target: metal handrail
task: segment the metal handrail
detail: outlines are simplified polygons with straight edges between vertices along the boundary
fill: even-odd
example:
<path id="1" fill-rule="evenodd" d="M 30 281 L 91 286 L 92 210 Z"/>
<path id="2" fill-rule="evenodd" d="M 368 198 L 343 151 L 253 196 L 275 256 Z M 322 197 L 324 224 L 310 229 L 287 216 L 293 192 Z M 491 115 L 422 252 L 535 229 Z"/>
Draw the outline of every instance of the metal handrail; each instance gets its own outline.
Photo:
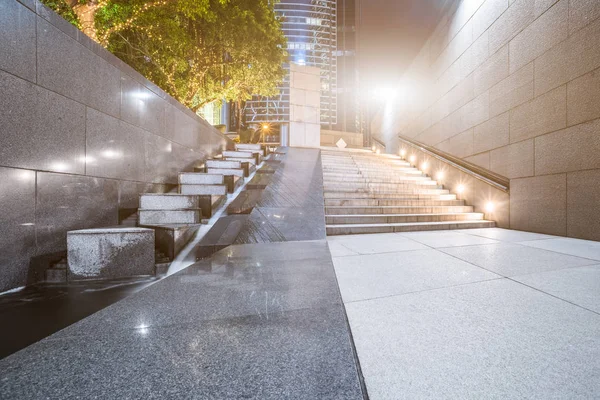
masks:
<path id="1" fill-rule="evenodd" d="M 442 151 L 414 140 L 398 135 L 400 142 L 415 148 L 421 151 L 466 173 L 499 189 L 508 193 L 510 189 L 510 180 L 503 176 L 492 172 L 486 169 Z"/>

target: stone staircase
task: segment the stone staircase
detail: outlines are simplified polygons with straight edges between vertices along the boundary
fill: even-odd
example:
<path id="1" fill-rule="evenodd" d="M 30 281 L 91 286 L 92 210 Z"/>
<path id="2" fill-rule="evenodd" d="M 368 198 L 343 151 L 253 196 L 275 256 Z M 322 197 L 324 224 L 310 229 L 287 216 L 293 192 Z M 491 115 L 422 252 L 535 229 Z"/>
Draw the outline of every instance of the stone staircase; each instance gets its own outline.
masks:
<path id="1" fill-rule="evenodd" d="M 473 207 L 466 205 L 464 200 L 458 200 L 456 196 L 425 174 L 397 156 L 385 154 L 376 154 L 362 150 L 355 151 L 327 149 L 322 151 L 326 224 L 327 235 L 337 235 L 457 229 L 493 227 L 496 222 L 484 220 L 484 214 L 473 212 Z"/>
<path id="2" fill-rule="evenodd" d="M 87 279 L 99 279 L 118 278 L 130 276 L 130 270 L 145 271 L 150 275 L 158 273 L 155 263 L 159 259 L 173 260 L 177 254 L 194 236 L 202 224 L 206 224 L 214 214 L 227 200 L 227 196 L 237 191 L 262 161 L 265 151 L 259 143 L 248 145 L 237 145 L 235 151 L 226 151 L 210 160 L 206 160 L 202 167 L 196 168 L 195 172 L 183 172 L 178 175 L 178 188 L 176 193 L 148 193 L 140 195 L 140 206 L 136 213 L 123 220 L 121 226 L 100 228 L 68 232 L 74 238 L 82 237 L 82 240 L 72 240 L 72 244 L 68 244 L 68 252 L 78 256 L 69 258 L 65 279 L 71 280 L 80 277 Z M 141 240 L 133 236 L 147 234 L 146 240 L 154 243 L 155 248 L 151 255 L 145 249 L 141 250 Z M 139 259 L 141 266 L 133 270 L 131 265 L 136 264 L 132 259 Z M 76 268 L 79 275 L 75 274 Z"/>

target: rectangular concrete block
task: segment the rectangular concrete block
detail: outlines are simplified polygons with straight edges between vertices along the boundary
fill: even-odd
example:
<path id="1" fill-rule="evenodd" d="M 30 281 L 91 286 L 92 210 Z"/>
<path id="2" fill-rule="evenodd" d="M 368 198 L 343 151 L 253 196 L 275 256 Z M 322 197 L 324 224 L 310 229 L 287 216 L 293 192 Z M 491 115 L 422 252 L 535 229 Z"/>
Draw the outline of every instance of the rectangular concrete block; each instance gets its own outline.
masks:
<path id="1" fill-rule="evenodd" d="M 155 238 L 153 229 L 139 228 L 101 228 L 73 231 L 67 232 L 68 270 L 69 281 L 97 279 L 113 279 L 144 275 L 154 275 L 155 263 Z"/>
<path id="2" fill-rule="evenodd" d="M 495 85 L 490 90 L 490 116 L 496 116 L 532 99 L 534 95 L 534 72 L 533 63 L 530 63 L 518 71 L 512 74 L 507 78 Z"/>
<path id="3" fill-rule="evenodd" d="M 567 174 L 567 236 L 572 237 L 600 241 L 600 219 L 598 216 L 598 210 L 600 210 L 600 169 L 594 169 L 596 170 L 580 171 Z"/>
<path id="4" fill-rule="evenodd" d="M 242 163 L 238 161 L 216 160 L 206 160 L 205 164 L 207 168 L 219 168 L 238 169 L 242 168 L 241 164 Z"/>
<path id="5" fill-rule="evenodd" d="M 208 168 L 207 171 L 208 174 L 214 174 L 231 175 L 239 177 L 244 177 L 245 173 L 243 169 L 236 169 L 216 168 Z"/>
<path id="6" fill-rule="evenodd" d="M 595 70 L 572 81 L 567 84 L 567 121 L 569 126 L 594 119 L 600 118 L 600 69 Z"/>
<path id="7" fill-rule="evenodd" d="M 559 131 L 535 138 L 535 164 L 536 174 L 550 174 L 600 168 L 600 118 L 592 121 L 581 124 Z"/>
<path id="8" fill-rule="evenodd" d="M 202 214 L 200 209 L 174 210 L 149 210 L 139 209 L 138 212 L 140 225 L 152 225 L 175 224 L 199 224 L 202 220 Z"/>
<path id="9" fill-rule="evenodd" d="M 566 86 L 562 86 L 536 98 L 529 102 L 517 107 L 510 112 L 510 142 L 512 143 L 531 138 L 566 127 Z"/>
<path id="10" fill-rule="evenodd" d="M 474 128 L 474 135 L 473 152 L 478 153 L 504 146 L 509 143 L 509 113 L 506 112 L 479 125 Z"/>
<path id="11" fill-rule="evenodd" d="M 179 173 L 179 184 L 224 184 L 224 175 L 219 174 L 197 173 L 191 173 L 188 172 L 184 173 Z"/>
<path id="12" fill-rule="evenodd" d="M 490 169 L 494 172 L 509 178 L 514 178 L 530 176 L 534 176 L 534 140 L 530 139 L 525 141 L 519 142 L 490 151 Z"/>
<path id="13" fill-rule="evenodd" d="M 218 195 L 227 196 L 227 186 L 223 184 L 224 185 L 192 185 L 186 184 L 184 185 L 180 185 L 180 194 L 195 195 Z"/>
<path id="14" fill-rule="evenodd" d="M 199 208 L 199 197 L 191 195 L 184 195 L 169 193 L 164 194 L 144 194 L 140 195 L 140 204 L 139 208 L 147 210 L 166 210 L 189 209 L 194 209 Z"/>
<path id="15" fill-rule="evenodd" d="M 566 199 L 567 195 L 566 188 L 566 174 L 559 174 L 517 179 L 511 180 L 510 206 L 510 228 L 514 229 L 556 235 L 566 235 Z"/>
<path id="16" fill-rule="evenodd" d="M 568 0 L 560 0 L 536 20 L 529 25 L 512 40 L 509 45 L 510 49 L 510 72 L 512 73 L 529 63 L 549 49 L 567 38 L 568 34 Z"/>

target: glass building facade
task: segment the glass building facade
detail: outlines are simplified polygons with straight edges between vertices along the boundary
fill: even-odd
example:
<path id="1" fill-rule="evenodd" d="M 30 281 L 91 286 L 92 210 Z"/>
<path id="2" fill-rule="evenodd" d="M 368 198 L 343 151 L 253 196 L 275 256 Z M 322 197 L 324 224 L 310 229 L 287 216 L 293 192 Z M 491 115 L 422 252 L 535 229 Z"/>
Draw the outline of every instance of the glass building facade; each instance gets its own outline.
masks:
<path id="1" fill-rule="evenodd" d="M 319 67 L 321 71 L 321 124 L 326 127 L 335 126 L 337 122 L 337 58 L 335 53 L 337 49 L 337 0 L 283 0 L 275 5 L 275 11 L 281 20 L 284 33 L 287 38 L 289 58 L 284 66 L 289 72 L 289 63 Z M 246 123 L 267 123 L 289 122 L 290 116 L 289 98 L 290 92 L 289 73 L 282 82 L 278 96 L 266 98 L 257 96 L 246 103 L 244 116 Z"/>

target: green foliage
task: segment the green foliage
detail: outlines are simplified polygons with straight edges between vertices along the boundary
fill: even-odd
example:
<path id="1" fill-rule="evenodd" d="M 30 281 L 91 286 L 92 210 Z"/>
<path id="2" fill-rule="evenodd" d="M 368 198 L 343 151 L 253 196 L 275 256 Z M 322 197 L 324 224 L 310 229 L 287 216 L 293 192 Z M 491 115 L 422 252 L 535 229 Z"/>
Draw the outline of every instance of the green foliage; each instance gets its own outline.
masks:
<path id="1" fill-rule="evenodd" d="M 210 102 L 224 99 L 239 103 L 249 99 L 253 94 L 269 96 L 277 93 L 276 87 L 285 74 L 281 64 L 285 61 L 286 42 L 280 24 L 275 15 L 272 0 L 86 0 L 88 5 L 95 3 L 95 33 L 98 39 L 105 47 L 184 104 L 195 110 Z"/>

